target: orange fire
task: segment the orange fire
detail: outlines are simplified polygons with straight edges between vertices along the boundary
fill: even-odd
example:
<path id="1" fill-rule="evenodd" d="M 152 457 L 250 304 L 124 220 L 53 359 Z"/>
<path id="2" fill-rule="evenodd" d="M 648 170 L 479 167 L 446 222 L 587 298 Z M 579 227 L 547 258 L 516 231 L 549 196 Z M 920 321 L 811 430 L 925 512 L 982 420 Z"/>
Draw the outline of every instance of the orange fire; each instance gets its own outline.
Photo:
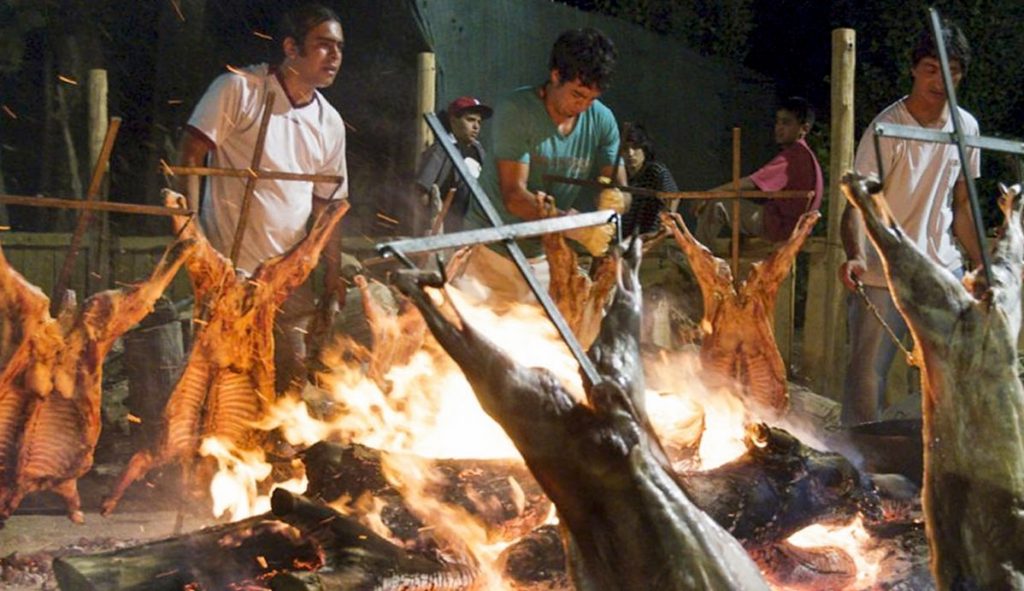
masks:
<path id="1" fill-rule="evenodd" d="M 482 572 L 481 589 L 505 589 L 494 565 L 499 553 L 509 542 L 495 544 L 487 539 L 485 527 L 459 507 L 448 505 L 425 493 L 434 477 L 427 461 L 432 458 L 463 458 L 486 459 L 519 458 L 514 445 L 497 423 L 484 413 L 462 372 L 431 339 L 406 365 L 392 368 L 386 377 L 394 387 L 386 394 L 357 367 L 335 368 L 332 391 L 316 391 L 338 407 L 337 418 L 326 420 L 312 415 L 306 403 L 286 398 L 277 401 L 260 428 L 277 430 L 289 444 L 300 447 L 329 439 L 361 444 L 384 451 L 383 468 L 390 483 L 401 492 L 411 510 L 428 526 L 436 537 Z M 747 412 L 740 400 L 728 391 L 707 391 L 697 377 L 701 365 L 696 350 L 661 354 L 661 358 L 646 360 L 649 414 L 661 438 L 674 441 L 700 438 L 700 464 L 708 470 L 742 455 Z M 487 327 L 488 336 L 523 365 L 548 367 L 581 401 L 584 396 L 576 362 L 538 306 L 523 305 L 499 315 L 483 305 L 476 305 L 456 289 L 448 288 L 446 292 L 470 324 Z M 201 452 L 216 458 L 220 469 L 210 487 L 218 516 L 228 512 L 233 520 L 269 510 L 269 488 L 263 481 L 272 472 L 262 453 L 228 449 L 218 440 L 205 440 Z M 371 498 L 339 499 L 331 505 L 341 513 L 355 516 L 385 538 L 392 534 L 380 519 L 381 502 Z M 274 484 L 299 493 L 306 488 L 305 478 Z M 857 563 L 864 573 L 871 573 L 869 563 Z"/>

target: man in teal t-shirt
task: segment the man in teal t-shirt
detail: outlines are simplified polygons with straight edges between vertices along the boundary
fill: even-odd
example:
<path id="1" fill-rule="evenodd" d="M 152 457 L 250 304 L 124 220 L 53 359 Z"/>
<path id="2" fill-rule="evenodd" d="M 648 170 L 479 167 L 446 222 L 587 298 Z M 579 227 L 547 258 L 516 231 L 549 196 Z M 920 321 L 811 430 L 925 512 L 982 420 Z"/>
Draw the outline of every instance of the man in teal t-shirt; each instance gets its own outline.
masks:
<path id="1" fill-rule="evenodd" d="M 544 182 L 545 175 L 594 180 L 601 176 L 615 179 L 618 184 L 626 184 L 624 169 L 615 166 L 619 143 L 618 125 L 612 112 L 597 99 L 606 88 L 615 65 L 616 51 L 611 41 L 600 31 L 591 28 L 564 31 L 552 47 L 548 80 L 542 85 L 517 89 L 496 105 L 492 128 L 493 156 L 485 166 L 479 181 L 505 224 L 540 218 L 551 201 L 560 212 L 596 210 L 593 190 L 577 185 Z M 529 291 L 509 259 L 490 249 L 476 248 L 465 271 L 498 295 L 518 302 L 528 298 Z M 567 236 L 584 244 L 594 254 L 605 251 L 613 233 L 609 226 L 570 231 Z M 466 226 L 471 228 L 491 226 L 479 205 L 473 203 L 466 218 Z M 538 239 L 519 241 L 527 257 L 537 257 L 541 252 Z M 534 260 L 538 277 L 546 288 L 546 264 Z"/>

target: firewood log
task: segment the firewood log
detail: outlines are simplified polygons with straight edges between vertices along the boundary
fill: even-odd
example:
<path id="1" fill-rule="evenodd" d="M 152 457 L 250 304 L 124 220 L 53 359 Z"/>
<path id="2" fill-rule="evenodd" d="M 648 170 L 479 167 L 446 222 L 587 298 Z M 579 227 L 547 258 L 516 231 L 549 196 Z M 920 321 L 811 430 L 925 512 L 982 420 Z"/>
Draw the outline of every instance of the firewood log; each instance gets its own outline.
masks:
<path id="1" fill-rule="evenodd" d="M 550 511 L 550 503 L 523 463 L 509 460 L 474 460 L 445 459 L 432 461 L 433 468 L 441 474 L 444 485 L 429 487 L 428 491 L 445 502 L 459 506 L 478 518 L 487 527 L 489 535 L 496 540 L 512 540 L 525 534 L 542 523 Z M 389 484 L 382 471 L 380 451 L 356 444 L 346 446 L 328 442 L 319 442 L 302 453 L 309 481 L 306 495 L 329 503 L 345 495 L 354 500 L 368 492 L 386 504 L 381 512 L 384 522 L 400 540 L 411 541 L 422 535 L 423 524 L 403 502 L 400 493 Z"/>
<path id="2" fill-rule="evenodd" d="M 275 489 L 272 498 L 272 510 L 275 515 L 301 531 L 304 538 L 315 541 L 323 554 L 326 569 L 313 577 L 303 575 L 281 578 L 277 583 L 278 587 L 293 589 L 417 589 L 421 588 L 440 589 L 466 588 L 472 584 L 474 577 L 473 569 L 459 565 L 446 564 L 396 546 L 357 522 L 344 516 L 325 505 L 281 489 Z M 298 586 L 304 580 L 306 587 Z"/>
<path id="3" fill-rule="evenodd" d="M 61 591 L 179 591 L 189 585 L 204 589 L 225 589 L 231 584 L 253 579 L 272 571 L 293 568 L 313 568 L 321 563 L 315 547 L 309 542 L 299 538 L 296 531 L 269 515 L 262 515 L 233 523 L 220 525 L 183 535 L 111 551 L 55 559 L 53 566 Z"/>

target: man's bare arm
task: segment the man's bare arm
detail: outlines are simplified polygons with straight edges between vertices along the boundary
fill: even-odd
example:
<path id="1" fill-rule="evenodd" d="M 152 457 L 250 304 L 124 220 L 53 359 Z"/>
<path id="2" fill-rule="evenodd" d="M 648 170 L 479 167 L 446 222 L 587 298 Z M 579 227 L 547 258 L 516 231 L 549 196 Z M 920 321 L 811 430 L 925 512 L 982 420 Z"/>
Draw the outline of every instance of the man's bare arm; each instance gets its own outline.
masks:
<path id="1" fill-rule="evenodd" d="M 178 159 L 179 165 L 187 167 L 200 167 L 205 165 L 206 156 L 211 150 L 211 146 L 208 140 L 197 131 L 186 129 L 182 136 L 179 148 L 179 155 Z M 190 209 L 194 211 L 198 210 L 200 193 L 200 177 L 191 175 L 177 177 L 174 188 L 185 196 Z"/>
<path id="2" fill-rule="evenodd" d="M 742 177 L 739 182 L 739 190 L 758 190 L 758 188 L 748 176 L 746 177 Z M 730 181 L 709 190 L 709 192 L 728 191 L 735 190 L 734 183 Z"/>
<path id="3" fill-rule="evenodd" d="M 501 194 L 506 209 L 512 214 L 525 220 L 533 220 L 541 218 L 545 208 L 547 194 L 541 191 L 531 192 L 527 187 L 527 180 L 529 176 L 529 164 L 510 160 L 497 160 L 497 169 Z"/>
<path id="4" fill-rule="evenodd" d="M 953 233 L 967 254 L 969 259 L 970 269 L 977 269 L 981 264 L 981 255 L 977 233 L 973 220 L 967 187 L 965 179 L 961 177 L 957 182 L 954 188 L 953 199 Z"/>
<path id="5" fill-rule="evenodd" d="M 856 280 L 866 271 L 865 252 L 865 230 L 862 215 L 857 208 L 849 206 L 844 209 L 841 224 L 840 234 L 847 260 L 839 267 L 839 275 L 841 280 L 847 288 L 852 291 L 856 290 Z"/>

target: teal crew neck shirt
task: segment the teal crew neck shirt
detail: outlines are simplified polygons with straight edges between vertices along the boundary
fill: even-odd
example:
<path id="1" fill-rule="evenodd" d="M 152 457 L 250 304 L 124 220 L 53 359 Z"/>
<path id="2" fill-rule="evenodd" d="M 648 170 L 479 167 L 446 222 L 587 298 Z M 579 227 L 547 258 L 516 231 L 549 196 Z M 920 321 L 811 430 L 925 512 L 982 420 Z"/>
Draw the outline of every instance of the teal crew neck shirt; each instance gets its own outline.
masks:
<path id="1" fill-rule="evenodd" d="M 572 131 L 563 137 L 547 112 L 535 86 L 518 88 L 500 101 L 496 107 L 491 132 L 493 140 L 492 157 L 487 159 L 480 178 L 481 185 L 505 224 L 524 221 L 506 210 L 499 188 L 496 161 L 505 160 L 529 164 L 527 187 L 531 192 L 543 191 L 553 196 L 559 210 L 575 209 L 582 212 L 595 210 L 596 189 L 563 183 L 545 183 L 543 177 L 547 175 L 596 180 L 602 167 L 614 165 L 618 153 L 620 140 L 617 123 L 611 110 L 596 99 L 588 109 L 579 115 Z M 466 217 L 466 227 L 471 228 L 491 227 L 479 205 L 473 202 Z M 519 241 L 528 257 L 541 253 L 539 239 Z"/>

